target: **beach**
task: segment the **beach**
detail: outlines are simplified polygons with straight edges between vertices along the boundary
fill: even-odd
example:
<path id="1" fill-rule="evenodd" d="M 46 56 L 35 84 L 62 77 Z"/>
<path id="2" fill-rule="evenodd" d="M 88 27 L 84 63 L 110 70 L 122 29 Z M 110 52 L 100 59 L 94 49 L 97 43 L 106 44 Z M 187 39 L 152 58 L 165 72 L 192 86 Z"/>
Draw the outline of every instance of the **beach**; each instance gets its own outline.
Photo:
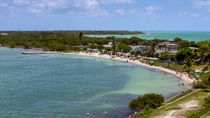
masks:
<path id="1" fill-rule="evenodd" d="M 122 61 L 138 65 L 146 67 L 152 69 L 159 71 L 166 72 L 164 73 L 170 74 L 176 77 L 177 78 L 178 78 L 189 84 L 191 84 L 196 81 L 195 79 L 191 79 L 187 73 L 176 72 L 176 71 L 161 67 L 149 65 L 150 64 L 146 64 L 137 60 L 132 60 L 128 58 L 120 57 L 114 57 L 114 58 L 111 56 L 106 54 L 92 53 L 78 52 L 75 52 L 71 53 L 64 53 L 67 54 L 71 54 L 83 56 L 90 56 L 100 58 L 109 59 L 118 61 Z"/>

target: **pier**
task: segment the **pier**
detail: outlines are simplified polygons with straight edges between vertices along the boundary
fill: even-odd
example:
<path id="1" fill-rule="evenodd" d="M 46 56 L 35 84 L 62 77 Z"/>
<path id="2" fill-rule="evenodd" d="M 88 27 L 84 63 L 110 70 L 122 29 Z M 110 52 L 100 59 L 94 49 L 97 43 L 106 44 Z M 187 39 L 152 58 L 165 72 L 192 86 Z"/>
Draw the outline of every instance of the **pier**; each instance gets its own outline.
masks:
<path id="1" fill-rule="evenodd" d="M 29 55 L 42 54 L 59 54 L 59 52 L 23 52 L 20 54 Z"/>

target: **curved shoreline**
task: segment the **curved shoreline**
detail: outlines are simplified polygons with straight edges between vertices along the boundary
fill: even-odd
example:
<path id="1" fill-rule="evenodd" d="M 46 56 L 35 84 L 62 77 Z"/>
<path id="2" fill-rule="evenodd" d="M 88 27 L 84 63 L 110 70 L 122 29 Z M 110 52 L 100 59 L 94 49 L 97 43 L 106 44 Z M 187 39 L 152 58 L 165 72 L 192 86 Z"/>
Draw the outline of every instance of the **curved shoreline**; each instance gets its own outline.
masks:
<path id="1" fill-rule="evenodd" d="M 156 66 L 152 66 L 141 62 L 137 60 L 132 60 L 127 58 L 117 57 L 113 58 L 109 55 L 105 54 L 101 55 L 97 53 L 92 53 L 78 52 L 74 52 L 72 53 L 62 53 L 65 54 L 70 54 L 84 56 L 88 56 L 95 57 L 99 58 L 110 59 L 118 61 L 122 61 L 127 62 L 133 64 L 139 65 L 145 67 L 159 71 L 165 72 L 170 74 L 176 77 L 177 78 L 178 78 L 189 84 L 191 84 L 197 80 L 195 80 L 190 78 L 188 74 L 186 73 L 182 73 L 178 72 L 178 74 L 176 71 L 161 67 Z"/>
<path id="2" fill-rule="evenodd" d="M 113 58 L 109 55 L 108 54 L 104 54 L 100 55 L 99 53 L 92 53 L 78 52 L 66 53 L 60 52 L 55 53 L 58 54 L 70 54 L 84 56 L 88 56 L 100 58 L 109 59 L 120 61 L 122 61 L 138 65 L 152 69 L 159 71 L 165 72 L 170 74 L 176 77 L 177 78 L 178 78 L 189 84 L 191 84 L 197 81 L 195 79 L 191 79 L 187 73 L 183 73 L 179 72 L 177 73 L 176 71 L 161 67 L 157 66 L 152 66 L 148 64 L 143 63 L 137 60 L 132 60 L 127 58 L 121 57 L 117 57 Z M 39 50 L 43 51 L 43 49 L 40 49 L 34 48 L 31 50 Z M 10 48 L 8 47 L 2 47 L 5 48 Z M 49 52 L 53 52 L 51 51 L 46 51 Z M 23 49 L 22 47 L 21 49 Z"/>

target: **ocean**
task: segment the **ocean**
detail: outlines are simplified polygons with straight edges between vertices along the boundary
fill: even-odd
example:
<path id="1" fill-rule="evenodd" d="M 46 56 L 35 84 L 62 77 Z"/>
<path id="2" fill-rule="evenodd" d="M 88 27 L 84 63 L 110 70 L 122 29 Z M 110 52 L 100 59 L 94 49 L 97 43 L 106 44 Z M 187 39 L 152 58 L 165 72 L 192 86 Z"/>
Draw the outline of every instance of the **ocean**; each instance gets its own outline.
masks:
<path id="1" fill-rule="evenodd" d="M 83 56 L 79 56 L 67 54 L 61 55 L 57 54 L 49 55 L 22 55 L 21 52 L 32 51 L 32 50 L 0 48 L 0 117 L 5 118 L 82 118 L 121 118 L 126 116 L 131 112 L 128 107 L 129 101 L 138 97 L 146 93 L 158 93 L 163 95 L 167 98 L 172 96 L 175 94 L 190 88 L 185 82 L 185 86 L 177 86 L 184 82 L 170 75 L 165 75 L 161 72 L 156 71 L 140 66 L 118 61 L 114 61 L 107 59 Z"/>
<path id="2" fill-rule="evenodd" d="M 113 36 L 117 38 L 130 38 L 136 36 L 134 37 L 139 37 L 139 38 L 151 40 L 154 39 L 158 39 L 173 40 L 173 39 L 178 37 L 179 38 L 183 39 L 184 40 L 193 41 L 197 42 L 202 41 L 210 40 L 210 32 L 194 32 L 196 31 L 192 32 L 188 31 L 189 32 L 185 31 L 144 31 L 142 32 L 146 34 L 138 35 L 87 35 L 90 37 L 108 37 Z"/>

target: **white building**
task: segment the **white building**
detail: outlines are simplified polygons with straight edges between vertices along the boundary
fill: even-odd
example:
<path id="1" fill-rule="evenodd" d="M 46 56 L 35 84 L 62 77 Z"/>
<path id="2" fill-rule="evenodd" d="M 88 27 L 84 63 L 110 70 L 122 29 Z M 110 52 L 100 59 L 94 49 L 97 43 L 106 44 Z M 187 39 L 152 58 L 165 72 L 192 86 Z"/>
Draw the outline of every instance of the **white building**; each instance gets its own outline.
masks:
<path id="1" fill-rule="evenodd" d="M 163 53 L 167 52 L 172 55 L 176 55 L 176 54 L 178 51 L 178 46 L 179 48 L 178 44 L 172 41 L 167 41 L 165 42 L 160 43 L 155 47 L 157 48 L 156 53 L 158 53 L 160 55 Z"/>
<path id="2" fill-rule="evenodd" d="M 1 33 L 2 36 L 8 36 L 8 33 Z"/>

